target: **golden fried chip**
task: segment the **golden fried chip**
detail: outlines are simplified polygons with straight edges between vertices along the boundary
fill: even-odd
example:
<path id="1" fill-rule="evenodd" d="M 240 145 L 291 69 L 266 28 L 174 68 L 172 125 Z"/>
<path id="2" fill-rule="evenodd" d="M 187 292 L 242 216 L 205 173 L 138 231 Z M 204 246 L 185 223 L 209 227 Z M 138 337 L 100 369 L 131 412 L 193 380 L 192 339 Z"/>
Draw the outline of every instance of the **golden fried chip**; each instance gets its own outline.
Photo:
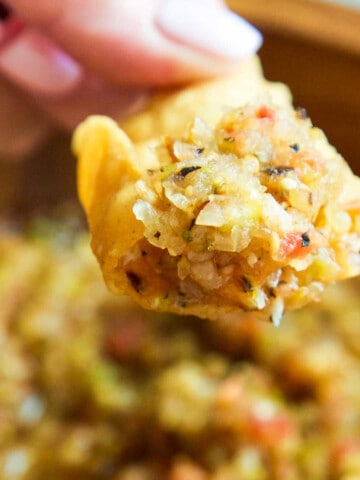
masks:
<path id="1" fill-rule="evenodd" d="M 274 86 L 261 78 L 255 63 L 250 63 L 247 70 L 231 79 L 217 80 L 164 99 L 126 125 L 127 132 L 140 143 L 133 143 L 114 121 L 104 117 L 91 117 L 78 127 L 74 137 L 74 150 L 79 159 L 79 194 L 87 214 L 92 235 L 92 248 L 99 261 L 107 285 L 113 293 L 130 295 L 146 308 L 195 315 L 206 318 L 243 318 L 246 314 L 269 318 L 277 324 L 284 312 L 318 299 L 326 284 L 360 274 L 360 181 L 324 136 L 301 111 L 292 109 L 286 87 Z M 230 110 L 222 105 L 223 99 L 231 99 L 237 108 Z M 234 88 L 239 81 L 238 97 Z"/>

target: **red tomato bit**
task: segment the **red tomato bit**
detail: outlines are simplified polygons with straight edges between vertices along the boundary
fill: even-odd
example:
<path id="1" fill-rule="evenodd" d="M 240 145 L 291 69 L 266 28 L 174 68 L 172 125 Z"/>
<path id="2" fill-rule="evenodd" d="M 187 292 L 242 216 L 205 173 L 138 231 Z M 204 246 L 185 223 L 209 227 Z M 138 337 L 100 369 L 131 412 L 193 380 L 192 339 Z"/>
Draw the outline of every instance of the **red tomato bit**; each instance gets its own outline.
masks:
<path id="1" fill-rule="evenodd" d="M 256 116 L 261 119 L 266 119 L 275 120 L 275 111 L 269 107 L 264 105 L 258 109 Z"/>

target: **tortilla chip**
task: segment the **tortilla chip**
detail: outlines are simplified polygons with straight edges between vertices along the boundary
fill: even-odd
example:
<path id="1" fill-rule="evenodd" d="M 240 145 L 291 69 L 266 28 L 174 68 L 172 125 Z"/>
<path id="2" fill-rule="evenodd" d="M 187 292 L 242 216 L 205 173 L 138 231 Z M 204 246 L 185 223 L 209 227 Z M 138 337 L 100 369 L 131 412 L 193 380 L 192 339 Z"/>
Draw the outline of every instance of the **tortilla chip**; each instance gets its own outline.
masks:
<path id="1" fill-rule="evenodd" d="M 78 168 L 79 195 L 87 215 L 92 236 L 92 248 L 99 261 L 107 286 L 116 294 L 129 294 L 145 308 L 195 315 L 206 318 L 243 318 L 248 315 L 269 318 L 278 323 L 283 313 L 318 299 L 325 285 L 360 273 L 360 228 L 359 213 L 360 183 L 341 156 L 328 143 L 323 133 L 291 106 L 288 87 L 264 81 L 257 60 L 252 60 L 233 76 L 197 85 L 176 93 L 155 97 L 147 110 L 122 125 L 126 133 L 112 120 L 99 116 L 90 117 L 77 128 L 72 146 L 79 159 Z"/>

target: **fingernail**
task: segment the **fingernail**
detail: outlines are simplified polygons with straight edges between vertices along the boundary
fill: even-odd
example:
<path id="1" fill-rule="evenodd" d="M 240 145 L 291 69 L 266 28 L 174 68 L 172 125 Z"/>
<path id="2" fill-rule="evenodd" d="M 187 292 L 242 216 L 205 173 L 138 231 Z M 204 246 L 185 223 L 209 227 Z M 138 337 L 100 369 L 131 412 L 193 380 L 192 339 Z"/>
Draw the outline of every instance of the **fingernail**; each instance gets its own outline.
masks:
<path id="1" fill-rule="evenodd" d="M 55 96 L 63 95 L 74 89 L 80 82 L 82 78 L 82 68 L 73 59 L 60 49 L 46 37 L 39 33 L 31 29 L 26 28 L 20 32 L 0 49 L 0 71 L 11 80 L 23 88 L 33 93 L 37 94 Z"/>
<path id="2" fill-rule="evenodd" d="M 212 54 L 231 59 L 239 59 L 255 54 L 262 42 L 262 37 L 258 30 L 243 19 L 220 4 L 214 4 L 201 0 L 164 0 L 156 19 L 157 26 L 161 31 L 174 40 Z"/>

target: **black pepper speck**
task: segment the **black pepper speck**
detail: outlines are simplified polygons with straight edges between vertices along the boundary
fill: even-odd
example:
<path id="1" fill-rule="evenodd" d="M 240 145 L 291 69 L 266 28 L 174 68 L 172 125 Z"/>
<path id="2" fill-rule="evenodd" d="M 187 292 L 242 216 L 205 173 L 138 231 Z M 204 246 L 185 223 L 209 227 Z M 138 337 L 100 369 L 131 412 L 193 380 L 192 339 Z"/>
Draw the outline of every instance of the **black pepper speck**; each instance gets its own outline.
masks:
<path id="1" fill-rule="evenodd" d="M 202 167 L 200 166 L 192 166 L 188 167 L 185 167 L 183 168 L 176 174 L 178 178 L 182 179 L 186 177 L 189 174 L 195 171 L 200 169 Z"/>
<path id="2" fill-rule="evenodd" d="M 306 232 L 301 235 L 302 243 L 301 242 L 302 247 L 306 247 L 310 245 L 310 238 L 309 236 Z"/>
<path id="3" fill-rule="evenodd" d="M 294 168 L 293 167 L 285 166 L 279 166 L 273 167 L 269 167 L 264 170 L 267 175 L 272 176 L 278 176 L 285 175 L 290 172 L 294 170 Z"/>

